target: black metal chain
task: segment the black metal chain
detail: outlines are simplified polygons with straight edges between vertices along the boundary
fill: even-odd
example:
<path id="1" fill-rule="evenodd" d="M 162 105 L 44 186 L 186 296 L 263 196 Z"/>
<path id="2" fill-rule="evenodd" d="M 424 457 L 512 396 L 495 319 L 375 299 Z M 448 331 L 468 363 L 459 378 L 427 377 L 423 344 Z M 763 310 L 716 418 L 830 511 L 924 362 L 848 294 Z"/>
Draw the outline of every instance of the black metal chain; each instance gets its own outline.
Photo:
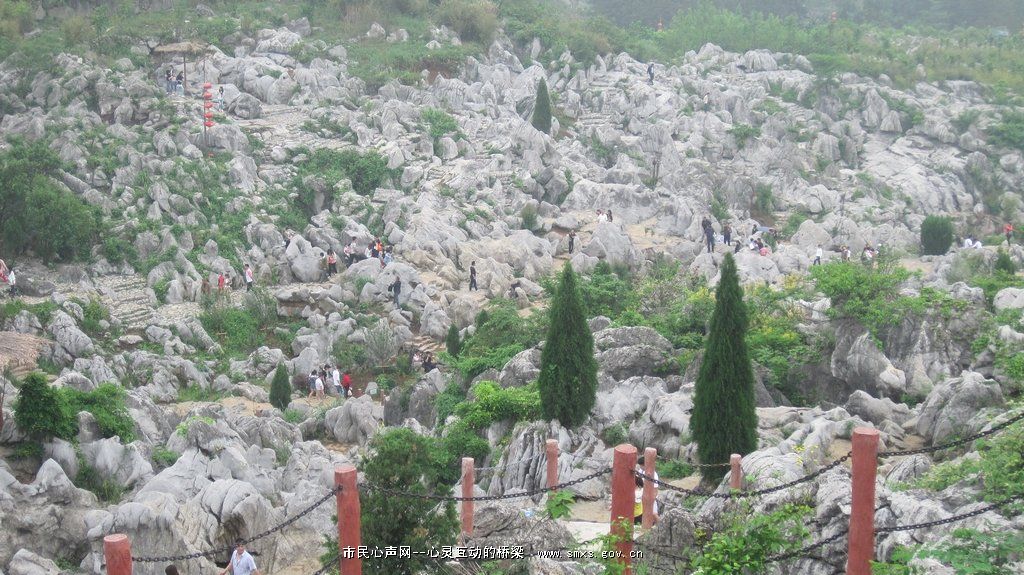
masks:
<path id="1" fill-rule="evenodd" d="M 707 497 L 725 499 L 739 499 L 763 496 L 790 488 L 800 484 L 812 481 L 831 470 L 841 465 L 851 457 L 853 453 L 847 453 L 846 455 L 810 474 L 789 482 L 772 487 L 754 491 L 746 491 L 726 492 L 722 493 L 677 487 L 647 475 L 643 472 L 634 470 L 634 474 L 641 479 L 652 481 L 657 484 L 659 488 L 692 496 Z"/>
<path id="2" fill-rule="evenodd" d="M 392 496 L 441 501 L 492 501 L 531 497 L 538 494 L 558 490 L 585 482 L 602 476 L 611 472 L 611 468 L 605 468 L 586 476 L 550 487 L 545 487 L 519 493 L 500 495 L 466 497 L 445 495 L 415 493 L 380 487 L 364 483 L 359 485 L 360 490 L 373 491 Z"/>
<path id="3" fill-rule="evenodd" d="M 804 556 L 814 550 L 844 538 L 848 534 L 848 530 L 844 530 L 833 536 L 813 543 L 794 551 L 770 556 L 764 560 L 764 564 L 784 561 L 798 557 Z"/>
<path id="4" fill-rule="evenodd" d="M 887 451 L 878 453 L 878 457 L 884 457 L 905 456 L 930 453 L 944 450 L 964 445 L 985 437 L 993 435 L 1024 419 L 1024 410 L 1022 412 L 1010 419 L 987 430 L 959 440 L 936 446 L 911 450 L 899 451 Z"/>
<path id="5" fill-rule="evenodd" d="M 312 573 L 312 575 L 324 575 L 329 572 L 333 569 L 338 568 L 340 569 L 340 566 L 338 565 L 339 553 L 335 553 L 329 560 L 322 565 L 320 569 Z"/>
<path id="6" fill-rule="evenodd" d="M 889 533 L 921 529 L 939 526 L 952 523 L 998 509 L 1014 502 L 1024 500 L 1024 493 L 1022 493 L 992 504 L 983 508 L 970 512 L 940 520 L 916 524 L 899 526 L 877 528 L 875 533 Z"/>
<path id="7" fill-rule="evenodd" d="M 313 511 L 335 496 L 340 490 L 340 486 L 333 488 L 321 498 L 295 515 L 276 526 L 243 541 L 245 546 L 282 530 Z M 139 563 L 184 561 L 212 556 L 223 553 L 230 553 L 234 546 L 228 546 L 189 554 L 176 556 L 132 557 L 133 562 Z"/>

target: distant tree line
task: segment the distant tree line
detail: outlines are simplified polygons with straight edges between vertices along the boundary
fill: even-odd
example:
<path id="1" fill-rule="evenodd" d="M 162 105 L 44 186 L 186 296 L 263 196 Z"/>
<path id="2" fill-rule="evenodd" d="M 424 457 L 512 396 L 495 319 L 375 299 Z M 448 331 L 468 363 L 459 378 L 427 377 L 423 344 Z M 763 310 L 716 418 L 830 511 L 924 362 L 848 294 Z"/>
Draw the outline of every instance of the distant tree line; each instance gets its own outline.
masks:
<path id="1" fill-rule="evenodd" d="M 838 2 L 831 0 L 646 0 L 642 2 L 622 2 L 618 0 L 590 0 L 595 10 L 621 25 L 629 25 L 637 22 L 654 27 L 660 19 L 666 27 L 677 12 L 689 10 L 705 4 L 746 14 L 756 12 L 820 23 L 828 20 L 834 11 L 839 19 L 894 27 L 925 26 L 948 28 L 963 26 L 989 28 L 1007 28 L 1010 33 L 1018 33 L 1024 23 L 1024 3 L 1019 0 L 845 0 Z"/>

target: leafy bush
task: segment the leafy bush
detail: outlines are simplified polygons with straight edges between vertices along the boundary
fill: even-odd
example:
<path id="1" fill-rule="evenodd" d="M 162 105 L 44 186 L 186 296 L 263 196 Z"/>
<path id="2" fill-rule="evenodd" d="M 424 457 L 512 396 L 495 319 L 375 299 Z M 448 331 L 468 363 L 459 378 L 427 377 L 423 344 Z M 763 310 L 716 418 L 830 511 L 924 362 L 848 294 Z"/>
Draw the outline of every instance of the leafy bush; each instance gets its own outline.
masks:
<path id="1" fill-rule="evenodd" d="M 81 411 L 87 411 L 93 415 L 103 437 L 119 437 L 122 443 L 129 443 L 135 440 L 135 424 L 125 404 L 126 392 L 120 385 L 105 382 L 92 391 L 85 392 L 70 388 L 62 388 L 59 393 L 70 408 L 73 415 Z M 77 435 L 77 420 L 75 426 Z"/>
<path id="2" fill-rule="evenodd" d="M 547 85 L 545 80 L 542 77 L 537 86 L 537 90 L 534 109 L 531 121 L 534 128 L 546 134 L 550 133 L 552 122 L 551 103 Z"/>
<path id="3" fill-rule="evenodd" d="M 1016 267 L 1009 255 L 1005 250 L 999 248 L 997 258 L 994 265 L 994 270 L 996 274 L 1003 273 L 1003 274 L 1012 275 L 1016 273 Z"/>
<path id="4" fill-rule="evenodd" d="M 271 404 L 276 408 L 284 412 L 291 400 L 292 390 L 287 372 L 283 364 L 279 364 L 276 369 L 272 380 L 269 397 Z"/>
<path id="5" fill-rule="evenodd" d="M 181 454 L 170 450 L 162 446 L 158 446 L 153 449 L 152 457 L 153 463 L 159 468 L 166 468 L 172 466 L 180 458 Z"/>
<path id="6" fill-rule="evenodd" d="M 520 317 L 514 302 L 507 299 L 500 298 L 491 301 L 485 309 L 477 318 L 477 331 L 463 341 L 459 358 L 453 358 L 449 363 L 470 380 L 488 369 L 501 369 L 512 357 L 526 349 L 535 345 L 541 340 L 544 327 L 544 314 L 536 314 L 527 318 Z"/>
<path id="7" fill-rule="evenodd" d="M 679 479 L 689 477 L 694 473 L 694 469 L 689 463 L 678 460 L 656 460 L 656 469 L 659 475 L 660 479 L 664 480 Z"/>
<path id="8" fill-rule="evenodd" d="M 802 505 L 786 504 L 775 511 L 765 514 L 752 514 L 742 511 L 728 515 L 725 530 L 714 534 L 691 564 L 697 572 L 724 575 L 738 575 L 764 572 L 765 560 L 773 554 L 799 550 L 809 535 L 807 519 L 811 514 L 811 508 Z"/>
<path id="9" fill-rule="evenodd" d="M 990 126 L 986 131 L 989 143 L 998 146 L 1024 151 L 1024 112 L 1011 111 L 1007 111 L 1002 114 L 1001 122 Z"/>
<path id="10" fill-rule="evenodd" d="M 927 216 L 922 223 L 920 233 L 922 252 L 925 255 L 942 255 L 947 252 L 953 241 L 954 227 L 952 221 L 949 217 L 941 216 Z"/>
<path id="11" fill-rule="evenodd" d="M 382 367 L 388 364 L 395 356 L 398 351 L 398 343 L 395 334 L 387 320 L 382 318 L 372 327 L 366 330 L 365 345 L 366 353 L 371 366 L 378 367 Z"/>
<path id="12" fill-rule="evenodd" d="M 829 312 L 834 317 L 850 317 L 858 320 L 874 332 L 887 325 L 891 325 L 904 317 L 908 310 L 909 298 L 902 298 L 899 294 L 900 286 L 911 276 L 908 271 L 900 267 L 885 269 L 870 268 L 853 262 L 832 262 L 827 264 L 813 267 L 810 272 L 819 290 L 831 299 L 832 306 Z"/>
<path id="13" fill-rule="evenodd" d="M 604 429 L 600 436 L 606 446 L 613 447 L 625 443 L 628 438 L 628 429 L 621 423 L 617 423 Z"/>
<path id="14" fill-rule="evenodd" d="M 574 501 L 574 496 L 572 492 L 568 490 L 560 490 L 549 494 L 545 506 L 549 519 L 556 520 L 566 517 L 571 513 L 571 505 Z"/>
<path id="15" fill-rule="evenodd" d="M 435 140 L 450 134 L 457 134 L 460 130 L 455 118 L 445 111 L 434 108 L 426 108 L 421 113 L 421 117 L 429 125 L 429 136 Z"/>
<path id="16" fill-rule="evenodd" d="M 308 159 L 300 167 L 300 174 L 322 176 L 332 190 L 337 182 L 346 178 L 350 180 L 354 191 L 361 195 L 370 195 L 394 175 L 394 171 L 387 167 L 387 159 L 377 152 L 372 150 L 362 153 L 354 149 L 335 150 L 327 148 L 320 148 L 309 153 Z"/>
<path id="17" fill-rule="evenodd" d="M 489 46 L 498 27 L 497 11 L 494 4 L 486 0 L 443 0 L 437 10 L 437 17 L 439 21 L 453 29 L 463 41 L 475 42 L 485 46 Z"/>
<path id="18" fill-rule="evenodd" d="M 473 429 L 481 430 L 498 421 L 529 421 L 539 418 L 541 413 L 541 403 L 537 385 L 533 384 L 522 387 L 503 388 L 492 381 L 482 381 L 472 388 L 473 401 L 462 402 L 455 409 L 455 413 Z"/>
<path id="19" fill-rule="evenodd" d="M 453 323 L 449 328 L 448 332 L 445 339 L 446 351 L 453 357 L 457 358 L 459 354 L 461 346 L 461 342 L 458 327 Z"/>
<path id="20" fill-rule="evenodd" d="M 728 133 L 732 134 L 736 141 L 738 149 L 743 150 L 748 140 L 759 137 L 762 134 L 760 128 L 745 124 L 737 124 L 728 130 Z"/>
<path id="21" fill-rule="evenodd" d="M 606 261 L 602 260 L 595 267 L 590 276 L 582 277 L 579 283 L 579 287 L 585 309 L 585 315 L 589 318 L 603 315 L 612 318 L 618 317 L 624 310 L 629 301 L 631 293 L 631 286 L 628 276 L 624 278 L 614 273 L 611 267 Z M 545 285 L 549 292 L 554 292 L 554 286 Z"/>
<path id="22" fill-rule="evenodd" d="M 529 204 L 522 208 L 520 214 L 522 221 L 522 228 L 529 231 L 533 231 L 537 225 L 537 211 L 535 205 Z"/>
<path id="23" fill-rule="evenodd" d="M 78 487 L 85 489 L 92 492 L 102 501 L 108 503 L 119 503 L 127 490 L 124 486 L 111 479 L 107 479 L 101 478 L 95 469 L 83 461 L 80 456 L 78 473 L 74 479 L 74 484 Z"/>
<path id="24" fill-rule="evenodd" d="M 35 372 L 28 375 L 21 384 L 18 397 L 13 405 L 15 421 L 19 429 L 29 437 L 36 440 L 45 440 L 51 438 L 59 438 L 72 441 L 78 433 L 76 414 L 69 403 L 66 396 L 50 386 L 43 373 Z"/>
<path id="25" fill-rule="evenodd" d="M 956 575 L 1010 575 L 1020 572 L 1012 566 L 1024 553 L 1024 537 L 1019 532 L 985 533 L 971 529 L 960 529 L 953 530 L 952 538 L 935 547 L 897 548 L 889 562 L 872 562 L 872 572 L 881 575 L 912 575 L 912 571 L 906 564 L 915 557 L 936 559 L 943 563 L 952 567 Z"/>
<path id="26" fill-rule="evenodd" d="M 133 244 L 120 237 L 114 236 L 108 236 L 104 239 L 101 254 L 110 262 L 116 264 L 124 262 L 132 262 L 138 260 L 138 254 Z"/>

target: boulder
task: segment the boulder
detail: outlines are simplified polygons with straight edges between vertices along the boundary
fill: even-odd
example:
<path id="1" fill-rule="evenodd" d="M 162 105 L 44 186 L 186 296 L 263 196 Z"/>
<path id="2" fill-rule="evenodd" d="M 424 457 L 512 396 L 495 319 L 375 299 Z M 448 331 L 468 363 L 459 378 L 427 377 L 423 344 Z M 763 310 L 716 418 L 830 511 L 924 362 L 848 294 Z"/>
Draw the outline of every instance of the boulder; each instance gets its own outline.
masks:
<path id="1" fill-rule="evenodd" d="M 1000 386 L 993 380 L 984 378 L 982 374 L 965 370 L 959 377 L 946 380 L 936 386 L 928 397 L 921 409 L 916 428 L 918 434 L 930 439 L 933 445 L 941 444 L 956 436 L 965 435 L 978 431 L 969 425 L 981 409 L 1003 405 L 1004 399 Z"/>
<path id="2" fill-rule="evenodd" d="M 61 569 L 51 560 L 40 556 L 25 549 L 20 549 L 14 555 L 8 565 L 8 572 L 12 575 L 60 575 Z"/>
<path id="3" fill-rule="evenodd" d="M 663 371 L 672 358 L 672 344 L 653 329 L 648 327 L 623 327 L 605 329 L 594 334 L 595 350 L 600 372 L 605 374 L 615 380 L 619 380 L 638 375 L 655 375 Z"/>
<path id="4" fill-rule="evenodd" d="M 327 429 L 339 443 L 362 446 L 378 432 L 383 419 L 383 408 L 374 402 L 370 396 L 364 395 L 358 398 L 350 398 L 342 405 L 327 412 L 324 423 Z"/>
<path id="5" fill-rule="evenodd" d="M 847 383 L 848 388 L 865 390 L 875 397 L 892 397 L 899 398 L 908 391 L 906 374 L 901 370 L 897 369 L 878 348 L 867 329 L 855 322 L 847 321 L 841 323 L 836 329 L 836 343 L 831 358 L 830 367 L 832 376 Z"/>
<path id="6" fill-rule="evenodd" d="M 993 306 L 997 312 L 1010 309 L 1015 310 L 1024 309 L 1024 289 L 1014 288 L 1004 288 L 997 293 L 993 301 Z"/>

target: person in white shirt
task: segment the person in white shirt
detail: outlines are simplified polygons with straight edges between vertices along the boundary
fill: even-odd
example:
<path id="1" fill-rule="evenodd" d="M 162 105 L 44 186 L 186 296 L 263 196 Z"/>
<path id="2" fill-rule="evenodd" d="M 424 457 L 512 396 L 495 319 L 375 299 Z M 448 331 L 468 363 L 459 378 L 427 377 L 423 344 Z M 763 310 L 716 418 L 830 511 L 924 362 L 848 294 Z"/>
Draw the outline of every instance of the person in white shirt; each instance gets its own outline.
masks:
<path id="1" fill-rule="evenodd" d="M 15 270 L 12 266 L 8 271 L 7 279 L 9 286 L 10 296 L 18 296 L 18 289 L 16 283 L 16 277 Z"/>
<path id="2" fill-rule="evenodd" d="M 259 571 L 252 556 L 246 551 L 244 541 L 240 539 L 235 542 L 235 549 L 227 566 L 220 574 L 225 575 L 230 572 L 234 575 L 260 575 Z"/>
<path id="3" fill-rule="evenodd" d="M 608 218 L 607 216 L 603 210 L 598 210 L 597 215 L 597 219 L 598 223 L 608 222 Z"/>
<path id="4" fill-rule="evenodd" d="M 341 384 L 341 377 L 340 372 L 336 366 L 334 366 L 331 372 L 331 376 L 333 385 L 336 391 L 339 396 L 343 396 L 343 390 Z"/>
<path id="5" fill-rule="evenodd" d="M 981 241 L 977 239 L 975 239 L 973 244 L 973 248 L 976 249 L 982 249 L 983 245 Z"/>
<path id="6" fill-rule="evenodd" d="M 254 281 L 254 276 L 251 268 L 249 264 L 245 264 L 244 269 L 244 274 L 246 285 L 247 291 L 251 291 Z"/>
<path id="7" fill-rule="evenodd" d="M 823 255 L 823 251 L 820 245 L 819 245 L 816 250 L 815 258 L 812 265 L 821 265 L 821 260 Z"/>
<path id="8" fill-rule="evenodd" d="M 969 236 L 964 240 L 963 247 L 963 248 L 968 249 L 972 248 L 973 246 L 973 238 Z"/>

